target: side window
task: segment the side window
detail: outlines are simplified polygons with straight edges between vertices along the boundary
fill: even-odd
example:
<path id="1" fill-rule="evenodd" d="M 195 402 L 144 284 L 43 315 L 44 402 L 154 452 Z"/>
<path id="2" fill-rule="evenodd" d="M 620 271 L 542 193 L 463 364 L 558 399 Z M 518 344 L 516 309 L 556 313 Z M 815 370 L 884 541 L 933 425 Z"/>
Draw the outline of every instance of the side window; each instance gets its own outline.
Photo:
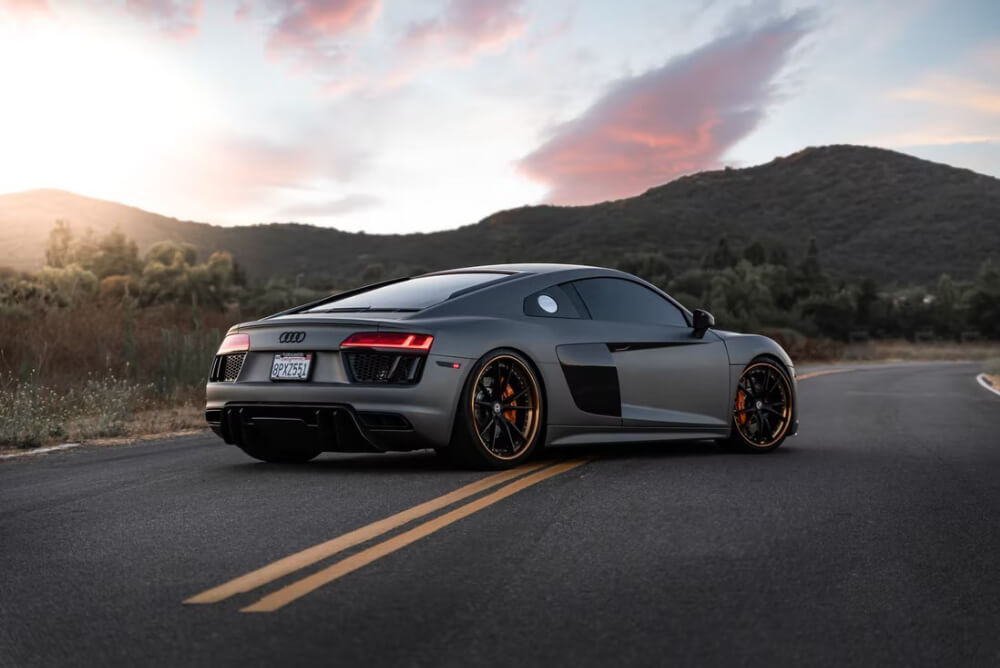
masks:
<path id="1" fill-rule="evenodd" d="M 594 320 L 600 320 L 643 323 L 683 327 L 689 326 L 683 313 L 672 303 L 655 292 L 637 283 L 619 278 L 595 278 L 579 280 L 573 283 Z"/>
<path id="2" fill-rule="evenodd" d="M 524 301 L 524 313 L 529 316 L 564 318 L 578 318 L 587 317 L 577 305 L 578 299 L 568 291 L 557 285 L 545 289 L 528 296 Z"/>

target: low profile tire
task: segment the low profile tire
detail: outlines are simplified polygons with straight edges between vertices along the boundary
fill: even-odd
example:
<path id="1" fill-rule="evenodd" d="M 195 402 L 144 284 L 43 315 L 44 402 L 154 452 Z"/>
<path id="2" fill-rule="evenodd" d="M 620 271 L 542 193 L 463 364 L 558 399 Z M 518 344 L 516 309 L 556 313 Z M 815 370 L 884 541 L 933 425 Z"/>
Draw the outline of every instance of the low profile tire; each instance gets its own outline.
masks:
<path id="1" fill-rule="evenodd" d="M 531 458 L 544 440 L 544 399 L 540 381 L 530 362 L 516 351 L 502 349 L 493 351 L 481 358 L 471 370 L 462 393 L 451 443 L 441 454 L 465 466 L 490 469 L 507 469 L 518 465 Z"/>
<path id="2" fill-rule="evenodd" d="M 734 400 L 732 419 L 732 432 L 729 438 L 722 442 L 723 446 L 736 451 L 755 453 L 769 452 L 779 447 L 787 436 L 794 411 L 791 381 L 787 373 L 779 363 L 766 359 L 759 359 L 748 365 L 741 375 Z"/>
<path id="3" fill-rule="evenodd" d="M 295 447 L 279 447 L 267 441 L 257 441 L 239 446 L 247 455 L 264 462 L 279 464 L 299 464 L 307 462 L 313 459 L 321 453 L 320 449 L 316 448 L 299 446 Z"/>

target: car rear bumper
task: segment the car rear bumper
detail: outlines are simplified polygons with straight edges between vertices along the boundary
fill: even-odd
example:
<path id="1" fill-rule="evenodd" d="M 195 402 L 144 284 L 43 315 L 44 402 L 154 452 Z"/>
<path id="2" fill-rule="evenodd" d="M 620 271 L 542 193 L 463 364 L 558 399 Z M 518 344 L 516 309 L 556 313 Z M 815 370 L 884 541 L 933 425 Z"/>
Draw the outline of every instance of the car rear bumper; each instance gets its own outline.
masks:
<path id="1" fill-rule="evenodd" d="M 350 452 L 381 452 L 395 450 L 410 450 L 431 447 L 435 444 L 413 429 L 412 424 L 401 414 L 381 412 L 357 412 L 351 406 L 342 404 L 311 405 L 305 404 L 228 403 L 222 408 L 206 409 L 206 419 L 213 431 L 227 443 L 241 445 L 262 438 L 273 440 L 288 440 L 304 445 L 315 445 L 325 451 Z"/>
<path id="2" fill-rule="evenodd" d="M 432 447 L 444 447 L 449 443 L 458 399 L 469 365 L 465 359 L 430 355 L 418 384 L 403 386 L 334 382 L 214 382 L 207 385 L 206 418 L 210 426 L 228 443 L 240 444 L 240 439 L 264 430 L 275 436 L 286 434 L 288 438 L 318 438 L 322 449 L 333 451 L 365 451 L 410 450 Z"/>

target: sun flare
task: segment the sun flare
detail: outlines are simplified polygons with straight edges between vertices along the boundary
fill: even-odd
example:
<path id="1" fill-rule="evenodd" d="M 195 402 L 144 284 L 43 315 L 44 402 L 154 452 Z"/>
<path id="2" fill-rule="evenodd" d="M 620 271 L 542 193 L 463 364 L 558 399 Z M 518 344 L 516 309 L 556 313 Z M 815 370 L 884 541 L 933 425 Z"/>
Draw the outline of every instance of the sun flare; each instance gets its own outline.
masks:
<path id="1" fill-rule="evenodd" d="M 209 97 L 151 44 L 141 44 L 113 32 L 73 21 L 0 24 L 0 89 L 4 93 L 0 110 L 0 192 L 46 185 L 115 197 L 115 190 L 138 185 L 152 167 L 185 149 L 214 116 Z"/>

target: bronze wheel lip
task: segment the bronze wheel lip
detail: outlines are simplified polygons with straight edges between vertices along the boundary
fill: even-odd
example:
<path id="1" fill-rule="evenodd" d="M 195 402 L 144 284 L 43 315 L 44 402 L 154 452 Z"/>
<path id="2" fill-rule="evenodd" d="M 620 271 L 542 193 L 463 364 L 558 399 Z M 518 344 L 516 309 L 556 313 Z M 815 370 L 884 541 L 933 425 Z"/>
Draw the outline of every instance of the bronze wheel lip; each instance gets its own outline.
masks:
<path id="1" fill-rule="evenodd" d="M 478 371 L 473 382 L 470 400 L 470 407 L 473 427 L 480 444 L 489 456 L 501 461 L 509 461 L 519 458 L 532 445 L 537 434 L 540 422 L 541 398 L 537 382 L 532 371 L 517 357 L 508 353 L 499 353 L 489 358 Z M 509 455 L 503 455 L 496 452 L 484 441 L 479 426 L 476 421 L 476 393 L 487 370 L 493 365 L 501 360 L 508 360 L 516 364 L 530 384 L 530 388 L 531 406 L 529 411 L 530 431 L 523 446 Z M 496 405 L 500 402 L 493 402 L 490 413 L 494 420 L 498 416 L 503 416 L 505 411 L 496 412 Z"/>
<path id="2" fill-rule="evenodd" d="M 736 416 L 736 409 L 734 404 L 733 427 L 744 441 L 755 448 L 767 448 L 772 446 L 783 438 L 791 425 L 792 403 L 791 384 L 786 374 L 775 364 L 766 360 L 749 365 L 740 375 L 740 382 L 754 369 L 763 367 L 774 373 L 783 385 L 785 398 L 782 408 L 782 424 L 776 434 L 772 434 L 772 439 L 765 443 L 756 442 L 744 433 L 742 426 Z M 763 405 L 763 401 L 755 399 L 755 408 L 760 409 Z M 738 387 L 737 396 L 740 390 Z"/>

